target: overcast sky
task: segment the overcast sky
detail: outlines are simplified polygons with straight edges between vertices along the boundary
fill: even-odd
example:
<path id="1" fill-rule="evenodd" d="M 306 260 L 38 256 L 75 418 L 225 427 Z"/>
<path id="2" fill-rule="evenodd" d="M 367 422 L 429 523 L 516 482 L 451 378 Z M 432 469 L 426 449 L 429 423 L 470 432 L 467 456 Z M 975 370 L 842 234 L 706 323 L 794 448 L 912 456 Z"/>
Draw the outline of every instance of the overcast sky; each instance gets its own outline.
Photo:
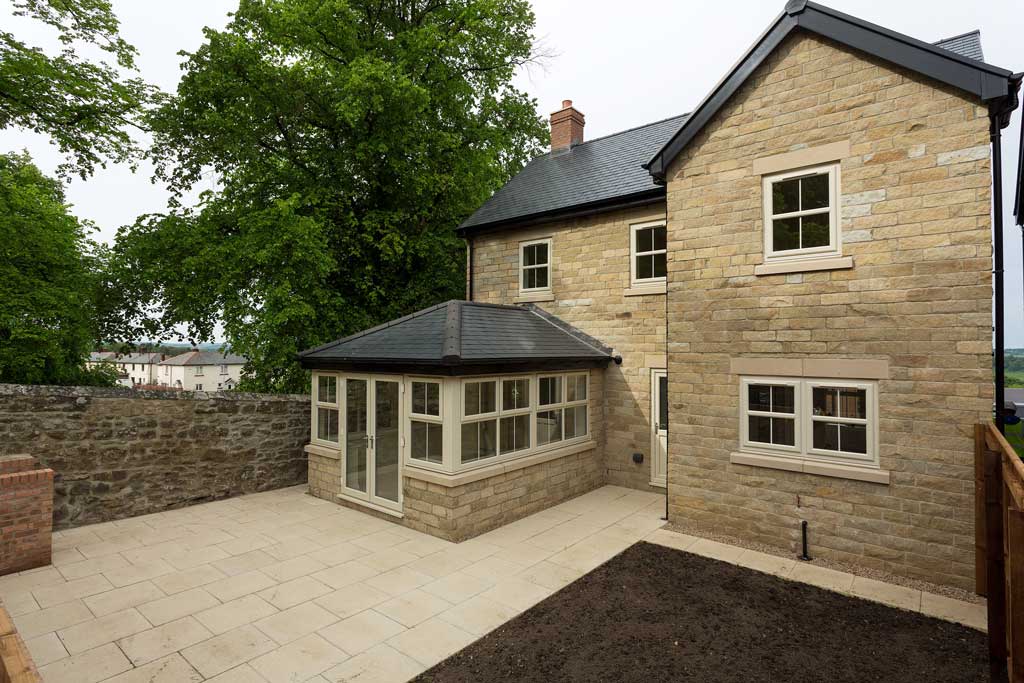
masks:
<path id="1" fill-rule="evenodd" d="M 559 107 L 562 99 L 571 99 L 586 116 L 586 138 L 593 138 L 692 110 L 784 7 L 784 0 L 715 2 L 588 0 L 533 0 L 537 19 L 536 35 L 553 55 L 543 68 L 535 67 L 517 76 L 517 84 L 535 97 L 544 116 Z M 1020 42 L 1024 32 L 1024 13 L 1019 0 L 982 0 L 968 3 L 950 0 L 830 0 L 826 4 L 844 12 L 929 42 L 979 28 L 987 62 L 1016 71 L 1024 71 L 1024 54 Z M 113 0 L 113 7 L 122 24 L 122 35 L 139 50 L 138 64 L 142 78 L 170 92 L 179 80 L 180 50 L 193 51 L 203 42 L 202 27 L 222 28 L 238 0 L 176 0 L 172 2 Z M 110 167 L 86 181 L 73 181 L 67 191 L 76 213 L 95 222 L 103 241 L 112 240 L 119 226 L 133 222 L 137 215 L 164 210 L 168 193 L 150 182 L 150 168 L 143 166 L 134 174 L 125 167 Z M 1011 216 L 1021 114 L 1019 109 L 1004 136 L 1007 293 L 1007 346 L 1024 346 L 1024 300 L 1022 296 L 1021 231 L 1012 225 Z M 27 149 L 40 167 L 51 174 L 62 159 L 45 137 L 19 131 L 0 131 L 0 151 Z M 0 22 L 34 45 L 49 46 L 48 37 L 31 23 L 11 19 L 8 0 L 0 0 Z"/>

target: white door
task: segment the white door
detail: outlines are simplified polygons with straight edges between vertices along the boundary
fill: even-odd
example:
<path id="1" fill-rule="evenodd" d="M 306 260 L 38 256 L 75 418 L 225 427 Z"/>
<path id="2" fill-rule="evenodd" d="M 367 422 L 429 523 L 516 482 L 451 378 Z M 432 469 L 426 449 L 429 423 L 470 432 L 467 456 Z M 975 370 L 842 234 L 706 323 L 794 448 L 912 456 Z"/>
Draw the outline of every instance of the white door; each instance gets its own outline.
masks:
<path id="1" fill-rule="evenodd" d="M 651 485 L 662 487 L 666 486 L 668 423 L 668 383 L 666 370 L 651 370 L 651 394 L 652 400 L 650 413 L 651 417 Z"/>
<path id="2" fill-rule="evenodd" d="M 401 494 L 400 457 L 401 449 L 400 426 L 400 398 L 402 383 L 398 378 L 384 377 L 348 377 L 345 381 L 345 444 L 343 482 L 345 495 L 396 510 L 401 510 Z"/>

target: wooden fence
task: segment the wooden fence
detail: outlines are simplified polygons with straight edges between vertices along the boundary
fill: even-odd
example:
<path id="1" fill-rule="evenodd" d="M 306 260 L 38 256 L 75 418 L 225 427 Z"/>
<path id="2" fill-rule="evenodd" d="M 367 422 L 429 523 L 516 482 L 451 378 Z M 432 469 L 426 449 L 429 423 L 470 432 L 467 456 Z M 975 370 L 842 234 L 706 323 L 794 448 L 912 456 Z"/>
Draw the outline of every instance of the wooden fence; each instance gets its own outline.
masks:
<path id="1" fill-rule="evenodd" d="M 978 424 L 975 429 L 976 592 L 987 597 L 987 610 L 989 649 L 993 672 L 992 680 L 1000 680 L 1005 676 L 1013 683 L 1024 683 L 1024 463 L 1004 437 L 993 424 Z"/>

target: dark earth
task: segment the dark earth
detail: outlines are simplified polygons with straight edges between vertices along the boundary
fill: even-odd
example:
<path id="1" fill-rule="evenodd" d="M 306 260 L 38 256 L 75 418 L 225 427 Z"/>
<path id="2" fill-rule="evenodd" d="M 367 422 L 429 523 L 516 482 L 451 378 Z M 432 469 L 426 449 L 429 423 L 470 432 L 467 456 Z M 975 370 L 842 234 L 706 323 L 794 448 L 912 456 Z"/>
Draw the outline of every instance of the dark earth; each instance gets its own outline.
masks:
<path id="1" fill-rule="evenodd" d="M 703 557 L 648 543 L 639 543 L 418 677 L 419 682 L 577 681 L 700 682 L 831 682 L 910 681 L 917 683 L 989 681 L 986 635 L 970 628 L 808 586 Z"/>

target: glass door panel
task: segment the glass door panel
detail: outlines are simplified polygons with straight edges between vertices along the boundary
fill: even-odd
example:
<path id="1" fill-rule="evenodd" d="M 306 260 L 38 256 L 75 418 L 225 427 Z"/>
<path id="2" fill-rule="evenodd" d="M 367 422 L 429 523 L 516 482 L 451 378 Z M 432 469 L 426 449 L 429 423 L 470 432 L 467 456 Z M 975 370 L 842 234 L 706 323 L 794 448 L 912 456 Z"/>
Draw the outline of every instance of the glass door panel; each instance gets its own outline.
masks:
<path id="1" fill-rule="evenodd" d="M 364 494 L 368 491 L 367 484 L 367 457 L 370 438 L 368 419 L 368 380 L 348 378 L 346 384 L 345 417 L 346 421 L 345 440 L 345 488 Z"/>
<path id="2" fill-rule="evenodd" d="M 399 417 L 399 383 L 395 381 L 374 380 L 374 433 L 372 441 L 374 456 L 374 496 L 396 504 L 399 499 L 400 422 Z"/>
<path id="3" fill-rule="evenodd" d="M 662 370 L 653 370 L 652 375 L 652 407 L 651 411 L 652 425 L 652 447 L 651 480 L 652 485 L 661 486 L 666 486 L 668 425 L 669 419 L 668 392 L 668 381 L 666 371 Z"/>

